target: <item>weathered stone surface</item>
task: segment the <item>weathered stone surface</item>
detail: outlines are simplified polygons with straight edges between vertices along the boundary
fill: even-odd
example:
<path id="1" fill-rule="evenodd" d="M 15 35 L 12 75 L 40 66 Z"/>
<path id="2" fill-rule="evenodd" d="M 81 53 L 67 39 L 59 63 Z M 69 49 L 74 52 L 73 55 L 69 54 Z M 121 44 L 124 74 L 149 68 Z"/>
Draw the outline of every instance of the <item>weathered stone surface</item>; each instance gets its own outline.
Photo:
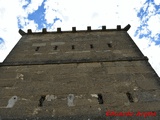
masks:
<path id="1" fill-rule="evenodd" d="M 156 90 L 152 91 L 144 91 L 140 92 L 142 91 L 138 91 L 134 94 L 136 95 L 139 102 L 147 102 L 158 101 L 156 102 L 160 101 L 160 92 L 159 94 L 160 91 L 159 90 Z"/>
<path id="2" fill-rule="evenodd" d="M 106 111 L 129 111 L 133 112 L 142 111 L 156 111 L 160 110 L 159 102 L 160 98 L 160 83 L 159 78 L 153 70 L 147 60 L 142 54 L 125 31 L 119 31 L 111 30 L 113 31 L 76 32 L 75 33 L 69 32 L 64 33 L 26 34 L 24 35 L 0 67 L 0 119 L 37 119 L 52 119 L 50 118 L 59 119 L 78 119 L 80 118 L 88 120 L 97 119 L 119 119 L 126 120 L 134 118 L 137 119 L 143 119 L 135 116 L 133 117 L 125 117 L 105 116 Z M 13 96 L 17 96 L 17 101 L 12 108 L 7 108 L 8 102 Z M 69 95 L 75 96 L 71 103 L 67 102 L 70 100 Z M 154 119 L 158 119 L 158 116 Z M 151 119 L 151 117 L 145 119 Z"/>
<path id="3" fill-rule="evenodd" d="M 0 83 L 1 81 L 0 86 L 1 87 L 12 87 L 16 84 L 17 80 L 13 80 L 5 79 L 6 80 L 1 80 Z"/>
<path id="4" fill-rule="evenodd" d="M 136 51 L 136 47 L 132 47 L 132 49 L 129 47 L 132 45 L 132 41 L 131 41 L 125 36 L 127 33 L 123 31 L 115 32 L 117 31 L 107 32 L 102 32 L 96 31 L 98 32 L 91 33 L 81 32 L 77 34 L 69 33 L 61 34 L 60 36 L 57 34 L 49 34 L 37 35 L 39 34 L 25 36 L 22 41 L 20 41 L 4 62 L 4 63 L 13 62 L 11 63 L 18 62 L 26 62 L 41 61 L 45 62 L 49 60 L 79 60 L 86 59 L 88 58 L 93 60 L 94 61 L 101 59 L 112 60 L 114 55 L 114 59 L 117 59 L 125 57 L 140 57 L 139 52 Z M 55 57 L 53 54 L 48 54 L 52 52 L 57 52 Z M 108 43 L 112 44 L 111 48 L 107 45 Z M 75 45 L 75 49 L 72 49 L 71 45 Z M 89 47 L 92 43 L 93 48 Z M 57 46 L 57 49 L 54 49 L 55 46 Z M 107 51 L 110 50 L 109 55 Z M 108 36 L 106 37 L 100 37 L 102 36 Z M 24 44 L 27 47 L 23 47 Z M 69 42 L 72 41 L 72 44 Z M 112 36 L 114 35 L 115 37 Z M 38 49 L 36 48 L 39 47 Z M 90 52 L 93 51 L 95 52 Z M 39 53 L 41 54 L 36 54 Z"/>

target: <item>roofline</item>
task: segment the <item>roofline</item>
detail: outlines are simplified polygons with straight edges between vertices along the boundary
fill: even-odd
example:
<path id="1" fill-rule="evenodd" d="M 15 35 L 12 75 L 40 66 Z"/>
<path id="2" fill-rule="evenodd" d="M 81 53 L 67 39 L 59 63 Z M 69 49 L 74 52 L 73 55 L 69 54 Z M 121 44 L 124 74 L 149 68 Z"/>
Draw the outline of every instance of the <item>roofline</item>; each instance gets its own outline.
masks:
<path id="1" fill-rule="evenodd" d="M 117 25 L 117 28 L 115 29 L 106 29 L 106 26 L 102 26 L 102 29 L 98 29 L 94 30 L 91 29 L 91 26 L 87 26 L 87 30 L 76 30 L 76 27 L 72 27 L 72 31 L 61 31 L 61 28 L 57 28 L 57 31 L 52 32 L 48 32 L 46 28 L 44 28 L 43 27 L 42 32 L 32 32 L 32 30 L 30 29 L 27 30 L 27 33 L 20 29 L 19 30 L 19 34 L 23 36 L 24 35 L 35 34 L 39 34 L 54 33 L 68 33 L 73 32 L 71 33 L 80 32 L 90 32 L 94 31 L 92 32 L 97 31 L 128 31 L 130 29 L 131 25 L 129 23 L 127 26 L 122 29 L 121 30 L 121 25 Z"/>

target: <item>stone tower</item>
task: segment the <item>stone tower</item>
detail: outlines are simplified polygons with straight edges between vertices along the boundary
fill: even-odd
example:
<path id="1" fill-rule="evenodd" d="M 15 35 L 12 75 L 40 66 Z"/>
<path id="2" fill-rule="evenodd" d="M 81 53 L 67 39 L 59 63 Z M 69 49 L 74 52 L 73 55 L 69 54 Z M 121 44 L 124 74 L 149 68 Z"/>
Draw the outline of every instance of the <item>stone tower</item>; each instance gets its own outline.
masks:
<path id="1" fill-rule="evenodd" d="M 2 64 L 0 64 L 0 120 L 7 119 L 14 119 L 27 120 L 32 119 L 36 120 L 67 119 L 91 120 L 93 119 L 98 120 L 118 118 L 123 120 L 127 120 L 133 118 L 140 119 L 146 119 L 143 115 L 149 111 L 148 119 L 158 119 L 158 112 L 160 109 L 160 88 L 158 75 L 157 75 L 148 62 L 148 59 L 141 52 L 128 34 L 127 32 L 131 26 L 129 25 L 122 29 L 118 24 L 117 29 L 107 29 L 103 25 L 101 30 L 92 30 L 91 27 L 87 27 L 87 30 L 77 31 L 74 26 L 71 31 L 61 31 L 61 28 L 57 28 L 57 32 L 49 32 L 45 29 L 40 32 L 33 33 L 29 28 L 27 33 L 21 30 L 18 32 L 23 36 Z M 116 113 L 108 112 L 112 111 Z"/>

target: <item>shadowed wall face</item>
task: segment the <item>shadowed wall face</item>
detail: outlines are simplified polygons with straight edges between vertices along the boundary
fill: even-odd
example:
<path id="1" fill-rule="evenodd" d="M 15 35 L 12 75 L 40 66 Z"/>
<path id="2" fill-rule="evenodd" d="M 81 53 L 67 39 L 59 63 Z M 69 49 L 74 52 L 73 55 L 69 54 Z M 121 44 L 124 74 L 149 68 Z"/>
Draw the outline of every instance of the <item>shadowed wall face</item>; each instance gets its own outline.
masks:
<path id="1" fill-rule="evenodd" d="M 67 33 L 43 34 L 34 34 L 24 35 L 16 46 L 4 62 L 4 63 L 21 64 L 38 62 L 42 63 L 47 62 L 54 62 L 61 61 L 70 62 L 79 61 L 86 62 L 82 60 L 85 60 L 93 61 L 95 62 L 101 60 L 106 61 L 106 60 L 110 61 L 114 60 L 123 59 L 130 57 L 142 57 L 142 55 L 130 39 L 126 31 L 108 31 L 106 32 L 99 31 L 95 32 L 91 32 Z"/>

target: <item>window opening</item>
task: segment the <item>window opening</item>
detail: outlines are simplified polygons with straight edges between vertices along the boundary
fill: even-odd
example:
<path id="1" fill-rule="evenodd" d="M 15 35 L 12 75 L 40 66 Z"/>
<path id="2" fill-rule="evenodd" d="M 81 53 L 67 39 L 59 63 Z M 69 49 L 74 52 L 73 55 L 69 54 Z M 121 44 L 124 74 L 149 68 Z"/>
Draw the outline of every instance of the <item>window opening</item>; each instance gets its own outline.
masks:
<path id="1" fill-rule="evenodd" d="M 74 44 L 73 46 L 72 44 L 72 50 L 76 49 L 75 48 Z"/>
<path id="2" fill-rule="evenodd" d="M 107 44 L 109 48 L 112 48 L 112 45 L 113 44 L 109 43 Z"/>
<path id="3" fill-rule="evenodd" d="M 98 94 L 98 100 L 99 104 L 103 104 L 103 99 L 102 94 Z"/>
<path id="4" fill-rule="evenodd" d="M 93 44 L 90 44 L 90 48 L 93 49 Z"/>
<path id="5" fill-rule="evenodd" d="M 39 98 L 39 102 L 38 106 L 41 107 L 43 106 L 43 103 L 46 97 L 44 94 L 43 96 L 41 96 L 40 100 Z"/>
<path id="6" fill-rule="evenodd" d="M 40 48 L 41 47 L 36 47 L 35 51 L 38 51 Z"/>
<path id="7" fill-rule="evenodd" d="M 57 50 L 58 48 L 58 46 L 56 46 L 55 45 L 54 50 Z"/>
<path id="8" fill-rule="evenodd" d="M 132 93 L 127 92 L 126 94 L 128 98 L 131 103 L 134 102 L 133 99 L 132 95 L 130 94 Z"/>

